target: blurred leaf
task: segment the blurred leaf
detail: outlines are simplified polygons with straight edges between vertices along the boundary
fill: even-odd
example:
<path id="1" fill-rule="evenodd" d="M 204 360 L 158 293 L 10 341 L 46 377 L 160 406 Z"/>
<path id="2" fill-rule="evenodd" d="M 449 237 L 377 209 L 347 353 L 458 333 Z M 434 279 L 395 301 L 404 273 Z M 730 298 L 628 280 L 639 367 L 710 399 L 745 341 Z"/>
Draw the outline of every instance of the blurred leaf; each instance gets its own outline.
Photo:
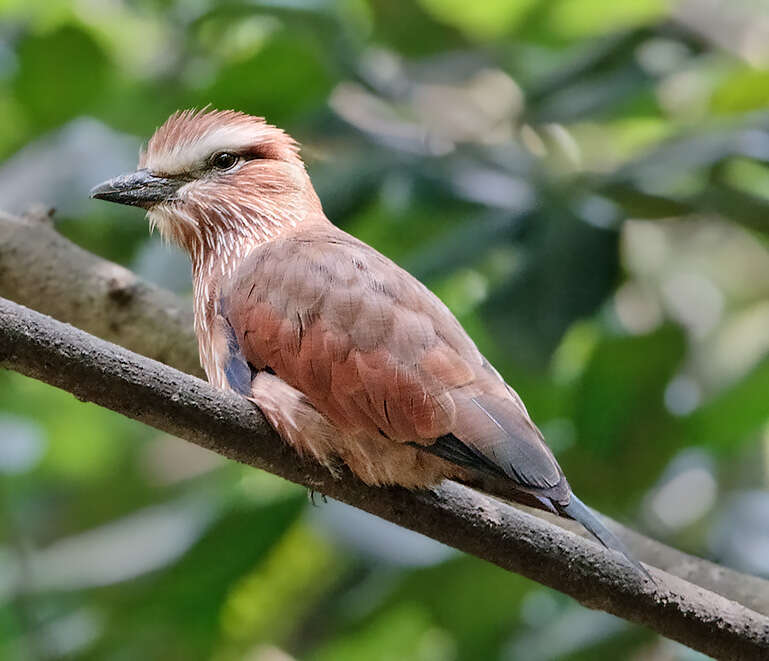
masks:
<path id="1" fill-rule="evenodd" d="M 355 219 L 358 214 L 365 216 L 369 207 L 374 204 L 381 186 L 382 179 L 396 166 L 388 162 L 386 155 L 364 158 L 347 161 L 342 155 L 337 155 L 332 162 L 328 161 L 314 165 L 311 161 L 308 166 L 314 186 L 322 202 L 324 211 L 334 224 L 346 229 L 349 223 L 356 223 Z"/>
<path id="2" fill-rule="evenodd" d="M 315 661 L 358 661 L 363 658 L 369 661 L 429 661 L 446 658 L 451 646 L 446 640 L 446 635 L 432 627 L 428 616 L 417 607 L 407 603 L 399 605 L 364 629 L 353 634 L 339 637 L 310 657 Z"/>
<path id="3" fill-rule="evenodd" d="M 462 555 L 436 566 L 408 571 L 400 579 L 390 576 L 390 588 L 386 597 L 377 604 L 377 595 L 388 576 L 372 576 L 368 584 L 364 583 L 346 611 L 348 621 L 315 658 L 323 659 L 352 658 L 414 659 L 418 660 L 447 659 L 462 661 L 500 658 L 505 641 L 513 630 L 521 600 L 533 584 L 526 579 L 474 558 Z M 488 608 L 477 608 L 480 603 L 486 604 Z"/>
<path id="4" fill-rule="evenodd" d="M 769 201 L 755 194 L 756 177 L 761 175 L 760 162 L 769 162 L 769 135 L 761 122 L 751 119 L 745 123 L 728 130 L 671 139 L 624 165 L 617 171 L 605 177 L 593 177 L 590 184 L 623 207 L 628 216 L 642 218 L 661 218 L 703 213 L 716 213 L 751 228 L 766 232 L 768 229 Z M 746 186 L 734 178 L 739 176 L 751 179 Z M 745 164 L 752 162 L 755 166 L 748 171 Z M 734 163 L 741 164 L 739 170 L 734 169 Z"/>
<path id="5" fill-rule="evenodd" d="M 573 384 L 573 419 L 576 426 L 576 445 L 558 458 L 577 493 L 584 493 L 592 504 L 616 511 L 621 504 L 636 501 L 641 491 L 658 473 L 678 448 L 690 441 L 689 437 L 677 433 L 676 424 L 664 406 L 664 390 L 683 359 L 685 347 L 684 336 L 679 328 L 666 326 L 653 333 L 640 336 L 604 336 L 593 349 L 588 363 L 580 379 Z"/>
<path id="6" fill-rule="evenodd" d="M 738 191 L 761 198 L 769 200 L 769 166 L 744 158 L 736 158 L 728 161 L 723 169 L 722 176 L 725 183 Z"/>
<path id="7" fill-rule="evenodd" d="M 400 602 L 424 604 L 429 610 L 434 625 L 446 631 L 453 643 L 456 651 L 453 657 L 459 661 L 471 661 L 484 658 L 498 658 L 505 640 L 512 631 L 523 598 L 534 584 L 521 576 L 504 571 L 488 563 L 463 555 L 434 567 L 411 572 L 390 599 L 391 604 Z M 493 608 L 477 608 L 480 603 L 493 604 Z"/>
<path id="8" fill-rule="evenodd" d="M 715 90 L 711 98 L 711 107 L 715 113 L 742 113 L 759 109 L 765 109 L 769 103 L 769 71 L 745 68 L 731 73 L 724 80 Z"/>
<path id="9" fill-rule="evenodd" d="M 419 4 L 429 13 L 440 21 L 457 28 L 472 38 L 480 40 L 498 37 L 509 32 L 522 20 L 533 5 L 538 4 L 541 0 L 487 0 L 483 2 L 469 3 L 464 0 L 419 0 Z"/>
<path id="10" fill-rule="evenodd" d="M 652 219 L 668 218 L 686 215 L 694 212 L 694 207 L 685 200 L 680 200 L 659 194 L 650 193 L 640 190 L 631 184 L 623 183 L 612 183 L 599 188 L 602 194 L 619 204 L 629 218 Z"/>
<path id="11" fill-rule="evenodd" d="M 321 104 L 329 92 L 332 84 L 331 74 L 321 44 L 315 40 L 285 31 L 271 37 L 262 50 L 249 59 L 229 64 L 220 71 L 213 85 L 198 94 L 197 98 L 204 98 L 218 108 L 234 108 L 265 117 L 272 123 L 283 125 L 289 124 L 298 117 Z"/>
<path id="12" fill-rule="evenodd" d="M 81 113 L 86 113 L 96 105 L 108 86 L 109 62 L 105 53 L 89 34 L 74 25 L 67 25 L 47 34 L 27 36 L 21 43 L 18 50 L 19 64 L 13 87 L 16 97 L 23 106 L 29 121 L 33 122 L 39 132 L 57 125 Z"/>
<path id="13" fill-rule="evenodd" d="M 33 131 L 34 124 L 27 121 L 23 106 L 12 96 L 9 87 L 3 84 L 0 88 L 0 158 L 10 154 L 22 144 L 27 135 Z"/>
<path id="14" fill-rule="evenodd" d="M 372 204 L 350 220 L 347 230 L 360 239 L 368 243 L 393 260 L 408 265 L 410 260 L 418 270 L 420 261 L 417 257 L 435 241 L 439 241 L 453 229 L 459 227 L 465 217 L 461 209 L 435 205 L 423 205 L 416 200 L 405 200 L 405 204 L 386 204 L 380 195 Z"/>
<path id="15" fill-rule="evenodd" d="M 441 236 L 436 236 L 406 263 L 407 269 L 419 279 L 430 280 L 478 262 L 492 249 L 510 241 L 518 235 L 527 222 L 526 214 L 490 212 L 483 216 L 474 218 L 448 230 Z"/>
<path id="16" fill-rule="evenodd" d="M 88 658 L 103 659 L 112 653 L 129 653 L 131 658 L 162 659 L 208 659 L 220 633 L 220 611 L 231 589 L 263 559 L 294 522 L 305 504 L 306 498 L 302 494 L 267 505 L 247 507 L 243 505 L 223 515 L 177 564 L 151 578 L 137 580 L 130 590 L 113 589 L 103 591 L 115 601 L 112 616 L 115 623 L 100 642 L 90 653 Z M 185 632 L 181 638 L 177 632 Z"/>
<path id="17" fill-rule="evenodd" d="M 711 182 L 704 191 L 692 199 L 693 204 L 699 211 L 714 212 L 739 223 L 749 228 L 769 234 L 769 200 L 767 199 L 719 185 L 715 182 Z"/>
<path id="18" fill-rule="evenodd" d="M 634 0 L 630 2 L 611 0 L 554 0 L 550 5 L 550 26 L 554 32 L 570 37 L 585 37 L 634 26 L 650 24 L 664 17 L 668 10 L 668 0 Z"/>
<path id="19" fill-rule="evenodd" d="M 765 233 L 769 232 L 769 199 L 721 185 L 715 181 L 711 181 L 690 195 L 671 195 L 647 193 L 630 185 L 614 184 L 602 188 L 602 193 L 619 204 L 629 217 L 644 219 L 667 218 L 702 213 L 715 213 L 751 229 L 760 231 Z"/>
<path id="20" fill-rule="evenodd" d="M 581 79 L 556 91 L 541 100 L 530 114 L 531 120 L 537 123 L 570 122 L 590 116 L 601 115 L 620 117 L 627 113 L 633 115 L 641 113 L 652 112 L 656 109 L 656 102 L 651 92 L 649 78 L 634 65 L 624 69 L 614 71 L 591 78 Z"/>
<path id="21" fill-rule="evenodd" d="M 714 167 L 730 158 L 741 157 L 769 161 L 769 136 L 767 132 L 768 125 L 766 118 L 748 117 L 743 121 L 729 127 L 711 131 L 700 131 L 674 136 L 629 162 L 605 178 L 611 183 L 628 182 L 662 181 L 681 172 L 696 171 Z"/>
<path id="22" fill-rule="evenodd" d="M 682 334 L 678 329 L 667 327 L 651 334 L 640 336 L 605 336 L 593 350 L 588 365 L 575 389 L 576 393 L 575 420 L 581 446 L 598 455 L 610 456 L 623 451 L 621 439 L 629 433 L 638 434 L 646 421 L 651 422 L 662 410 L 664 388 L 676 370 L 683 354 L 684 346 Z"/>
<path id="23" fill-rule="evenodd" d="M 50 476 L 83 482 L 100 479 L 118 465 L 136 429 L 146 433 L 145 428 L 108 410 L 92 404 L 84 404 L 69 393 L 17 374 L 7 374 L 7 386 L 0 391 L 0 409 L 33 419 L 43 426 L 48 436 L 48 451 L 41 466 Z"/>
<path id="24" fill-rule="evenodd" d="M 528 86 L 527 97 L 529 105 L 537 105 L 542 98 L 578 81 L 594 77 L 598 74 L 614 70 L 633 61 L 634 55 L 641 43 L 650 37 L 652 31 L 646 28 L 642 28 L 622 33 L 609 35 L 601 38 L 588 40 L 580 43 L 568 50 L 567 55 L 560 60 L 557 65 L 545 74 L 540 76 Z M 549 7 L 544 2 L 541 7 Z"/>
<path id="25" fill-rule="evenodd" d="M 598 124 L 592 121 L 581 121 L 570 125 L 570 132 L 580 148 L 582 167 L 587 172 L 611 171 L 648 150 L 660 144 L 672 134 L 670 124 L 661 117 L 647 116 L 635 116 L 633 117 L 623 117 Z"/>
<path id="26" fill-rule="evenodd" d="M 244 577 L 233 587 L 222 610 L 222 626 L 228 639 L 227 648 L 236 650 L 254 642 L 271 642 L 280 643 L 292 635 L 319 598 L 340 575 L 339 558 L 327 541 L 304 525 L 298 524 L 293 526 L 271 550 L 268 556 L 254 571 Z"/>
<path id="27" fill-rule="evenodd" d="M 499 344 L 518 365 L 533 367 L 545 364 L 567 328 L 578 318 L 593 314 L 609 293 L 617 273 L 617 232 L 600 229 L 578 220 L 565 209 L 541 209 L 530 219 L 520 241 L 528 256 L 521 269 L 514 272 L 510 280 L 491 295 L 484 309 Z"/>
<path id="28" fill-rule="evenodd" d="M 683 428 L 686 436 L 696 443 L 727 452 L 735 452 L 756 436 L 769 419 L 769 410 L 766 405 L 769 394 L 769 358 L 765 358 L 742 379 L 703 405 L 684 421 Z"/>
<path id="29" fill-rule="evenodd" d="M 670 135 L 672 130 L 669 124 L 663 119 L 659 117 L 642 116 L 619 119 L 608 124 L 607 128 L 610 132 L 612 142 L 615 143 L 615 147 L 620 154 L 630 156 L 643 150 L 648 150 Z"/>
<path id="30" fill-rule="evenodd" d="M 411 0 L 370 0 L 374 18 L 374 41 L 387 45 L 407 57 L 422 55 L 464 46 L 466 42 L 460 32 L 454 28 L 439 24 L 432 20 L 418 3 Z"/>

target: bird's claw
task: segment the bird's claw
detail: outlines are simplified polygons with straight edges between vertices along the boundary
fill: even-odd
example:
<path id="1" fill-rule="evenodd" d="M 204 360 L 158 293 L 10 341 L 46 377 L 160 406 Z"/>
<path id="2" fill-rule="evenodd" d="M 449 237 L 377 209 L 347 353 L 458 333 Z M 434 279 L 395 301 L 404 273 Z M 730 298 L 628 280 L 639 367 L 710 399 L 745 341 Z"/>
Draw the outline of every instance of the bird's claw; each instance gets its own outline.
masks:
<path id="1" fill-rule="evenodd" d="M 310 502 L 313 507 L 317 507 L 318 505 L 315 499 L 316 493 L 315 489 L 310 488 L 308 491 L 308 498 Z M 322 503 L 326 504 L 327 500 L 326 496 L 320 492 L 320 498 Z"/>

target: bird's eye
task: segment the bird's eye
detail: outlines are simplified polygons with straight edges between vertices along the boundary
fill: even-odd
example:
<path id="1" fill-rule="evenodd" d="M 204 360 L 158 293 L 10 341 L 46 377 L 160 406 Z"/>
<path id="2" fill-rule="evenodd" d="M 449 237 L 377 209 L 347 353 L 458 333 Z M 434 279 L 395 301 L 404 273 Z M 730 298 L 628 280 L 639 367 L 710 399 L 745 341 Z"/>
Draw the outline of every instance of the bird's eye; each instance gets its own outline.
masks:
<path id="1" fill-rule="evenodd" d="M 211 157 L 210 162 L 213 167 L 220 170 L 227 170 L 233 167 L 238 162 L 238 158 L 235 154 L 228 152 L 218 152 Z"/>

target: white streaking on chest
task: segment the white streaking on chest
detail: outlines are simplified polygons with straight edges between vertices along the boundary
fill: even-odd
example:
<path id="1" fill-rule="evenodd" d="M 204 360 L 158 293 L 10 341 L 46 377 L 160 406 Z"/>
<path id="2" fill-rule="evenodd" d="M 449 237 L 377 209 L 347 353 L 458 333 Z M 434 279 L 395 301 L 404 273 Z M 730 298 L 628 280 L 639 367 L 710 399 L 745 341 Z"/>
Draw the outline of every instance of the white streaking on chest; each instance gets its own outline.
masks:
<path id="1" fill-rule="evenodd" d="M 274 200 L 262 199 L 260 209 L 253 208 L 244 200 L 230 201 L 222 199 L 215 201 L 205 198 L 197 199 L 191 190 L 188 195 L 188 206 L 197 209 L 196 213 L 174 207 L 165 208 L 160 206 L 151 210 L 148 215 L 152 226 L 157 227 L 163 237 L 182 246 L 191 257 L 192 265 L 194 324 L 199 346 L 200 362 L 210 382 L 218 388 L 230 389 L 225 372 L 228 357 L 226 325 L 219 317 L 219 303 L 222 284 L 233 278 L 246 257 L 259 246 L 295 228 L 300 220 L 298 199 L 290 198 L 278 207 Z"/>
<path id="2" fill-rule="evenodd" d="M 225 367 L 229 358 L 229 350 L 227 346 L 226 321 L 221 317 L 220 302 L 222 284 L 232 278 L 242 262 L 260 242 L 244 240 L 239 236 L 240 241 L 220 242 L 220 250 L 207 252 L 205 259 L 194 260 L 192 269 L 195 330 L 199 346 L 200 362 L 211 384 L 223 389 L 230 389 L 225 372 Z"/>

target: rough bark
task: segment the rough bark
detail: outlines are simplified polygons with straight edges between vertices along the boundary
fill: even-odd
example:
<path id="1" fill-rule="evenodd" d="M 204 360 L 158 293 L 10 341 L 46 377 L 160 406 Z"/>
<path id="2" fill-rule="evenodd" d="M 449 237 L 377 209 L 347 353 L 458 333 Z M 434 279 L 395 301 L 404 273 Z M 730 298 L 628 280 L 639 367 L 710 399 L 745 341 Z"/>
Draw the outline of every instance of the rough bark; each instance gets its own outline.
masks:
<path id="1" fill-rule="evenodd" d="M 318 465 L 302 461 L 277 437 L 258 410 L 238 395 L 214 389 L 203 381 L 6 300 L 0 299 L 0 367 L 10 368 L 69 391 L 81 400 L 94 402 L 246 464 L 269 471 L 516 572 L 572 596 L 581 603 L 648 626 L 662 634 L 718 659 L 769 659 L 769 618 L 715 593 L 652 567 L 653 583 L 632 569 L 622 557 L 548 522 L 451 482 L 431 492 L 412 492 L 397 488 L 369 488 L 348 473 L 336 480 Z"/>
<path id="2" fill-rule="evenodd" d="M 192 374 L 202 376 L 193 328 L 191 307 L 172 293 L 144 281 L 123 267 L 85 251 L 55 231 L 50 213 L 39 208 L 20 218 L 0 212 L 0 295 L 83 329 L 90 333 L 108 340 Z"/>

